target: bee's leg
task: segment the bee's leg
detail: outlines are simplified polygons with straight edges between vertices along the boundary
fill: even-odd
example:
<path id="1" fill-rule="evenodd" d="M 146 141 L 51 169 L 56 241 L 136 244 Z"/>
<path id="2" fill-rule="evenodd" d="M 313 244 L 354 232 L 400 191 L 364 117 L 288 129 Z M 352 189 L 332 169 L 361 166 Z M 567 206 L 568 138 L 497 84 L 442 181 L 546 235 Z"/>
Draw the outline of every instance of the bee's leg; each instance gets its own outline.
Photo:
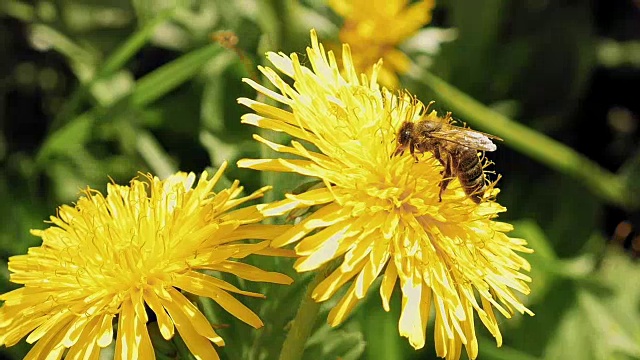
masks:
<path id="1" fill-rule="evenodd" d="M 438 146 L 434 146 L 432 152 L 435 158 L 439 161 L 442 166 L 446 168 L 447 166 L 444 160 L 443 159 Z M 443 176 L 446 171 L 446 169 L 442 171 L 439 173 Z"/>
<path id="2" fill-rule="evenodd" d="M 416 154 L 415 153 L 415 145 L 413 141 L 411 142 L 410 143 L 410 152 L 414 159 L 416 164 L 418 162 L 418 158 Z"/>
<path id="3" fill-rule="evenodd" d="M 446 189 L 448 185 L 452 180 L 454 171 L 453 170 L 453 160 L 450 155 L 448 155 L 442 159 L 444 169 L 442 172 L 443 178 L 440 183 L 439 200 L 441 203 L 443 193 Z"/>

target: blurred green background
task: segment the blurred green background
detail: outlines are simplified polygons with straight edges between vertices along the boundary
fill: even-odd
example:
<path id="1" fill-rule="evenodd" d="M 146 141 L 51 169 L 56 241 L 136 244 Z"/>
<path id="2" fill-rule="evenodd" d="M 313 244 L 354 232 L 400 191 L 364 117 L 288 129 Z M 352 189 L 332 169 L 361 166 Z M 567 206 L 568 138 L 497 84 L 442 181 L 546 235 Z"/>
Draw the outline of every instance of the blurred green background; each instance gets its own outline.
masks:
<path id="1" fill-rule="evenodd" d="M 317 28 L 322 41 L 336 41 L 342 20 L 322 1 L 250 0 L 227 1 L 97 0 L 24 1 L 0 0 L 0 292 L 11 290 L 6 259 L 40 243 L 28 230 L 41 227 L 58 205 L 73 202 L 87 185 L 103 191 L 110 178 L 124 184 L 141 170 L 163 177 L 177 170 L 200 172 L 229 160 L 228 179 L 240 179 L 250 191 L 261 186 L 261 176 L 255 171 L 236 169 L 233 165 L 238 158 L 260 156 L 260 148 L 250 137 L 255 129 L 241 125 L 238 119 L 247 110 L 235 103 L 239 96 L 256 97 L 240 78 L 255 75 L 254 66 L 262 63 L 265 50 L 305 51 L 310 27 Z M 498 112 L 575 149 L 624 180 L 629 199 L 637 199 L 640 182 L 640 2 L 631 0 L 522 0 L 437 0 L 432 23 L 401 47 L 419 67 L 429 71 Z M 537 315 L 502 321 L 504 344 L 500 350 L 478 321 L 481 359 L 640 359 L 640 236 L 640 214 L 635 206 L 614 203 L 600 196 L 570 174 L 555 171 L 535 161 L 525 152 L 511 150 L 507 141 L 491 157 L 501 178 L 498 201 L 510 210 L 500 218 L 516 225 L 515 236 L 526 238 L 537 252 L 528 257 L 532 265 L 532 293 L 525 301 Z M 310 359 L 435 359 L 430 325 L 427 346 L 416 352 L 397 334 L 398 298 L 390 314 L 383 312 L 375 290 L 345 326 L 329 331 L 322 316 L 304 357 Z M 283 337 L 283 328 L 293 315 L 295 294 L 304 284 L 300 281 L 296 288 L 275 292 L 269 301 L 289 304 L 286 309 L 264 301 L 251 303 L 268 325 L 263 330 L 220 330 L 228 345 L 221 354 L 228 359 L 274 359 Z M 438 97 L 414 76 L 403 76 L 403 85 L 425 102 Z M 212 32 L 233 31 L 240 40 L 234 49 L 224 49 L 211 39 Z M 21 359 L 27 347 L 23 344 L 12 348 L 0 348 L 0 359 Z M 278 183 L 272 198 L 296 186 L 296 180 Z M 447 112 L 446 102 L 437 101 L 435 109 Z"/>

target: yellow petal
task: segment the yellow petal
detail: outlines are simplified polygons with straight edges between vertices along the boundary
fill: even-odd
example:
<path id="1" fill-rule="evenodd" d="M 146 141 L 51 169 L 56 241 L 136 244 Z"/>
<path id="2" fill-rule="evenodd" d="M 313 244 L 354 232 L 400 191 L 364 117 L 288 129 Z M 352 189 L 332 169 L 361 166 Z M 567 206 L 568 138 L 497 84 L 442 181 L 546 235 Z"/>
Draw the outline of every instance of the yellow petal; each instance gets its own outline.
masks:
<path id="1" fill-rule="evenodd" d="M 239 98 L 238 101 L 239 104 L 246 106 L 267 117 L 283 121 L 290 124 L 296 124 L 295 118 L 292 113 L 271 105 L 262 103 L 252 99 L 246 98 Z"/>
<path id="2" fill-rule="evenodd" d="M 33 343 L 37 341 L 46 334 L 52 331 L 53 328 L 58 326 L 59 323 L 67 324 L 71 326 L 76 315 L 70 313 L 68 309 L 64 309 L 57 312 L 58 313 L 53 313 L 53 316 L 49 317 L 46 321 L 32 332 L 29 335 L 26 340 L 29 343 Z"/>
<path id="3" fill-rule="evenodd" d="M 329 312 L 328 316 L 328 320 L 329 324 L 333 327 L 337 326 L 343 322 L 351 312 L 353 310 L 359 299 L 355 295 L 353 284 L 347 291 L 346 293 L 334 308 Z"/>
<path id="4" fill-rule="evenodd" d="M 217 287 L 224 290 L 248 296 L 263 298 L 265 297 L 263 294 L 240 290 L 236 287 L 224 281 L 202 273 L 194 271 L 190 271 L 183 274 L 174 274 L 172 285 L 176 287 L 197 295 L 204 296 L 204 289 L 211 286 Z"/>
<path id="5" fill-rule="evenodd" d="M 261 328 L 263 324 L 259 317 L 256 314 L 243 304 L 225 291 L 215 286 L 212 285 L 198 290 L 198 295 L 208 297 L 215 301 L 217 303 L 224 309 L 238 319 L 256 328 Z"/>
<path id="6" fill-rule="evenodd" d="M 267 52 L 266 57 L 278 70 L 290 77 L 294 77 L 294 72 L 292 62 L 287 56 L 282 53 Z"/>
<path id="7" fill-rule="evenodd" d="M 335 294 L 340 288 L 355 276 L 359 272 L 360 272 L 364 264 L 361 263 L 356 266 L 346 269 L 342 266 L 335 270 L 315 287 L 312 293 L 312 298 L 318 302 L 325 301 Z"/>
<path id="8" fill-rule="evenodd" d="M 380 293 L 384 310 L 388 312 L 390 309 L 389 302 L 398 277 L 394 261 L 389 261 L 387 264 L 380 288 Z"/>
<path id="9" fill-rule="evenodd" d="M 248 224 L 237 228 L 232 232 L 221 237 L 225 240 L 220 242 L 223 243 L 240 240 L 247 239 L 266 240 L 270 240 L 281 234 L 285 231 L 291 228 L 291 225 L 277 225 L 255 224 Z"/>
<path id="10" fill-rule="evenodd" d="M 162 300 L 163 305 L 171 317 L 182 339 L 195 358 L 200 360 L 213 359 L 217 360 L 219 357 L 216 351 L 210 341 L 199 333 L 183 312 L 181 306 L 171 301 Z"/>
<path id="11" fill-rule="evenodd" d="M 469 320 L 462 322 L 463 330 L 467 339 L 465 346 L 467 353 L 470 359 L 475 359 L 478 355 L 478 343 L 475 331 L 474 323 L 473 308 L 471 305 L 467 304 L 465 307 L 466 317 Z"/>
<path id="12" fill-rule="evenodd" d="M 255 114 L 246 114 L 242 116 L 242 123 L 251 125 L 263 128 L 268 128 L 274 131 L 281 132 L 285 132 L 296 136 L 297 138 L 305 140 L 310 142 L 314 142 L 315 138 L 312 134 L 297 126 L 292 125 L 281 121 L 272 119 L 262 116 Z"/>
<path id="13" fill-rule="evenodd" d="M 273 159 L 242 159 L 237 162 L 237 166 L 241 168 L 250 168 L 255 170 L 268 171 L 291 172 L 296 172 L 302 175 L 310 176 L 314 176 L 317 168 L 313 163 L 307 160 L 295 160 Z"/>
<path id="14" fill-rule="evenodd" d="M 365 296 L 369 288 L 382 270 L 389 257 L 389 253 L 386 251 L 375 251 L 380 248 L 374 245 L 373 251 L 370 254 L 369 261 L 366 262 L 355 281 L 356 284 L 355 289 L 355 295 L 361 299 Z"/>
<path id="15" fill-rule="evenodd" d="M 287 98 L 261 85 L 252 80 L 247 78 L 243 78 L 242 81 L 246 83 L 252 87 L 257 91 L 273 99 L 278 102 L 286 104 L 290 102 L 291 101 Z"/>
<path id="16" fill-rule="evenodd" d="M 62 343 L 63 337 L 70 326 L 69 322 L 59 322 L 34 345 L 25 358 L 25 360 L 37 360 L 41 359 L 54 360 L 60 359 L 65 349 Z"/>
<path id="17" fill-rule="evenodd" d="M 304 155 L 298 150 L 292 147 L 281 145 L 268 140 L 254 133 L 253 138 L 253 139 L 265 145 L 274 151 L 282 153 L 291 154 L 300 156 Z"/>
<path id="18" fill-rule="evenodd" d="M 301 239 L 307 234 L 317 228 L 331 225 L 346 219 L 350 218 L 350 214 L 334 204 L 330 204 L 321 208 L 311 215 L 306 218 L 297 225 L 276 238 L 272 241 L 271 245 L 275 247 L 281 247 Z"/>
<path id="19" fill-rule="evenodd" d="M 183 294 L 172 288 L 169 289 L 173 300 L 172 304 L 175 304 L 186 317 L 198 334 L 205 337 L 219 346 L 224 346 L 225 344 L 223 340 L 214 330 L 209 322 L 193 303 L 186 298 Z"/>
<path id="20" fill-rule="evenodd" d="M 296 253 L 301 256 L 307 256 L 319 253 L 324 253 L 328 259 L 333 257 L 327 249 L 333 249 L 337 250 L 338 246 L 345 240 L 350 238 L 359 233 L 360 229 L 350 231 L 351 226 L 351 222 L 342 222 L 329 226 L 314 234 L 315 235 L 308 236 L 295 247 Z"/>
<path id="21" fill-rule="evenodd" d="M 144 300 L 151 310 L 155 313 L 159 330 L 164 339 L 168 340 L 172 338 L 174 334 L 174 326 L 173 322 L 169 316 L 164 309 L 161 299 L 157 296 L 155 292 L 145 289 L 143 293 Z"/>
<path id="22" fill-rule="evenodd" d="M 422 317 L 421 307 L 423 287 L 422 283 L 417 283 L 413 277 L 406 280 L 402 285 L 402 309 L 399 321 L 399 329 L 400 335 L 408 338 L 410 344 L 416 349 L 421 349 L 425 345 L 426 327 L 421 326 L 426 323 Z"/>
<path id="23" fill-rule="evenodd" d="M 232 274 L 242 279 L 259 282 L 264 282 L 290 285 L 294 280 L 284 274 L 273 272 L 269 272 L 248 264 L 228 260 L 211 266 L 209 269 L 216 271 L 224 272 Z"/>
<path id="24" fill-rule="evenodd" d="M 133 305 L 129 298 L 122 303 L 122 305 L 118 325 L 116 344 L 114 356 L 115 360 L 122 360 L 138 358 L 138 348 L 140 345 L 140 340 L 137 336 L 136 332 L 137 328 L 136 327 L 137 321 Z"/>
<path id="25" fill-rule="evenodd" d="M 282 215 L 300 206 L 299 201 L 286 199 L 286 200 L 277 201 L 272 203 L 258 205 L 259 211 L 266 216 L 275 216 Z"/>
<path id="26" fill-rule="evenodd" d="M 258 255 L 273 256 L 282 257 L 286 257 L 293 258 L 298 257 L 294 250 L 277 248 L 269 247 L 267 247 L 261 250 L 258 250 L 253 254 Z"/>
<path id="27" fill-rule="evenodd" d="M 113 339 L 113 328 L 112 324 L 113 314 L 102 314 L 98 327 L 98 331 L 96 337 L 96 343 L 99 347 L 103 348 L 108 346 L 112 343 Z"/>
<path id="28" fill-rule="evenodd" d="M 324 204 L 336 200 L 333 194 L 328 188 L 321 188 L 317 189 L 313 189 L 300 194 L 284 194 L 287 199 L 293 200 L 302 205 L 308 206 Z"/>
<path id="29" fill-rule="evenodd" d="M 74 345 L 82 334 L 86 326 L 90 319 L 84 315 L 80 317 L 76 317 L 75 321 L 72 321 L 70 326 L 63 339 L 63 343 L 66 348 L 68 348 Z"/>
<path id="30" fill-rule="evenodd" d="M 95 317 L 89 321 L 77 340 L 77 346 L 71 347 L 67 353 L 65 359 L 73 360 L 78 359 L 88 359 L 96 357 L 96 354 L 99 354 L 100 350 L 97 344 L 96 336 L 99 330 L 98 326 L 101 319 L 100 317 Z M 71 345 L 67 346 L 65 343 L 65 347 L 70 347 Z"/>

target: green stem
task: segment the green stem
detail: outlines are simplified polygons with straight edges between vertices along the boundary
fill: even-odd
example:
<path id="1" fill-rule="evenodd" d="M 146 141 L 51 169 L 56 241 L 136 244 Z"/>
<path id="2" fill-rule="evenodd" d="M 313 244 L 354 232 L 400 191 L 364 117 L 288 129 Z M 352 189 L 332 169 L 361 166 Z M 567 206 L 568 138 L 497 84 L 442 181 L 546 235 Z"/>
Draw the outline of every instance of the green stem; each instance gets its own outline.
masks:
<path id="1" fill-rule="evenodd" d="M 411 74 L 412 78 L 430 88 L 438 99 L 445 103 L 453 113 L 482 130 L 502 138 L 506 145 L 562 173 L 569 175 L 580 181 L 592 192 L 607 202 L 626 209 L 632 209 L 638 206 L 632 197 L 628 196 L 628 190 L 621 178 L 603 168 L 583 155 L 569 147 L 543 134 L 510 119 L 503 115 L 492 110 L 456 88 L 431 73 L 425 72 Z"/>
<path id="2" fill-rule="evenodd" d="M 316 320 L 321 304 L 315 301 L 312 297 L 312 293 L 316 286 L 328 276 L 331 270 L 331 266 L 325 265 L 318 270 L 313 280 L 309 285 L 298 310 L 295 317 L 292 322 L 291 327 L 284 342 L 279 358 L 279 360 L 298 360 L 302 359 L 303 354 L 306 343 L 310 335 Z"/>

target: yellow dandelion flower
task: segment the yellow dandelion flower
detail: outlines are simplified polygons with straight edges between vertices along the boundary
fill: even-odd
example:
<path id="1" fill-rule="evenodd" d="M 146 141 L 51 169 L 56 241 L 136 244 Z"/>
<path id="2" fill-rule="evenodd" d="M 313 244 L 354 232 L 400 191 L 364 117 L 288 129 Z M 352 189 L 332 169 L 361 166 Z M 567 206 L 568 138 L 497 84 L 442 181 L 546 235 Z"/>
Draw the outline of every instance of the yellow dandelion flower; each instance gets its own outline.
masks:
<path id="1" fill-rule="evenodd" d="M 384 61 L 384 65 L 378 74 L 380 83 L 392 88 L 397 88 L 399 80 L 396 74 L 403 74 L 409 70 L 411 61 L 397 46 L 413 35 L 426 24 L 431 21 L 431 12 L 434 6 L 434 0 L 423 0 L 409 5 L 407 0 L 375 0 L 371 1 L 361 0 L 329 0 L 329 6 L 338 14 L 344 18 L 344 24 L 339 34 L 340 41 L 351 45 L 353 64 L 358 72 L 370 69 L 381 57 Z"/>
<path id="2" fill-rule="evenodd" d="M 214 194 L 213 188 L 222 175 L 225 165 L 209 180 L 205 171 L 196 183 L 196 174 L 178 173 L 163 181 L 148 174 L 142 180 L 132 179 L 130 186 L 108 185 L 106 196 L 88 188 L 74 207 L 61 205 L 56 216 L 50 218 L 52 226 L 44 230 L 32 230 L 33 234 L 42 238 L 42 246 L 30 248 L 28 254 L 10 257 L 11 281 L 25 286 L 0 296 L 4 303 L 0 310 L 0 345 L 12 346 L 26 336 L 28 343 L 36 343 L 25 359 L 60 359 L 66 352 L 65 359 L 97 359 L 101 349 L 113 342 L 113 321 L 118 314 L 115 359 L 154 359 L 155 355 L 146 326 L 148 320 L 146 306 L 155 314 L 160 332 L 165 339 L 171 339 L 177 329 L 190 351 L 199 359 L 219 359 L 212 343 L 223 347 L 224 342 L 197 307 L 180 291 L 211 298 L 232 315 L 258 329 L 263 325 L 258 316 L 229 293 L 260 297 L 264 295 L 240 290 L 231 284 L 209 275 L 201 270 L 226 272 L 247 280 L 284 284 L 289 284 L 292 280 L 284 274 L 270 272 L 236 261 L 251 254 L 274 254 L 267 246 L 270 239 L 284 231 L 280 226 L 255 224 L 265 217 L 253 206 L 233 210 L 240 204 L 261 197 L 266 188 L 244 197 L 238 197 L 243 190 L 236 180 L 229 188 Z M 260 239 L 259 243 L 238 243 L 242 239 Z"/>
<path id="3" fill-rule="evenodd" d="M 392 157 L 396 146 L 396 133 L 404 121 L 417 121 L 425 116 L 436 116 L 435 112 L 426 115 L 423 104 L 405 93 L 396 95 L 378 86 L 376 79 L 380 69 L 379 64 L 373 70 L 371 79 L 357 74 L 351 59 L 349 45 L 343 47 L 344 72 L 338 68 L 333 52 L 326 53 L 312 30 L 307 56 L 312 68 L 302 66 L 296 54 L 268 53 L 267 57 L 276 69 L 294 80 L 292 87 L 268 66 L 258 68 L 281 93 L 268 89 L 250 80 L 244 80 L 258 91 L 290 108 L 285 110 L 245 98 L 238 101 L 255 111 L 242 117 L 244 123 L 288 134 L 296 138 L 290 146 L 274 143 L 254 134 L 255 139 L 279 152 L 297 155 L 299 159 L 242 159 L 238 166 L 265 171 L 294 172 L 323 180 L 324 185 L 296 195 L 287 193 L 285 200 L 263 205 L 260 209 L 267 215 L 281 215 L 291 210 L 315 206 L 318 210 L 272 241 L 272 246 L 280 247 L 297 242 L 295 249 L 300 257 L 294 265 L 297 271 L 313 271 L 337 258 L 341 265 L 313 290 L 313 298 L 319 302 L 327 300 L 346 284 L 351 283 L 346 293 L 329 314 L 329 323 L 334 326 L 342 323 L 359 300 L 363 299 L 376 277 L 382 276 L 380 292 L 384 309 L 388 311 L 391 294 L 398 279 L 402 295 L 402 308 L 398 330 L 416 349 L 424 346 L 430 310 L 435 308 L 435 326 L 434 333 L 437 355 L 449 359 L 458 359 L 463 344 L 470 358 L 477 358 L 478 347 L 474 325 L 474 312 L 501 345 L 501 336 L 493 309 L 510 318 L 514 311 L 531 314 L 515 293 L 528 294 L 530 278 L 519 271 L 530 269 L 530 264 L 516 252 L 531 252 L 524 240 L 506 236 L 513 226 L 494 219 L 506 209 L 489 198 L 477 204 L 464 193 L 457 179 L 452 181 L 440 200 L 439 194 L 442 166 L 430 153 L 423 154 L 417 163 L 410 154 Z"/>

